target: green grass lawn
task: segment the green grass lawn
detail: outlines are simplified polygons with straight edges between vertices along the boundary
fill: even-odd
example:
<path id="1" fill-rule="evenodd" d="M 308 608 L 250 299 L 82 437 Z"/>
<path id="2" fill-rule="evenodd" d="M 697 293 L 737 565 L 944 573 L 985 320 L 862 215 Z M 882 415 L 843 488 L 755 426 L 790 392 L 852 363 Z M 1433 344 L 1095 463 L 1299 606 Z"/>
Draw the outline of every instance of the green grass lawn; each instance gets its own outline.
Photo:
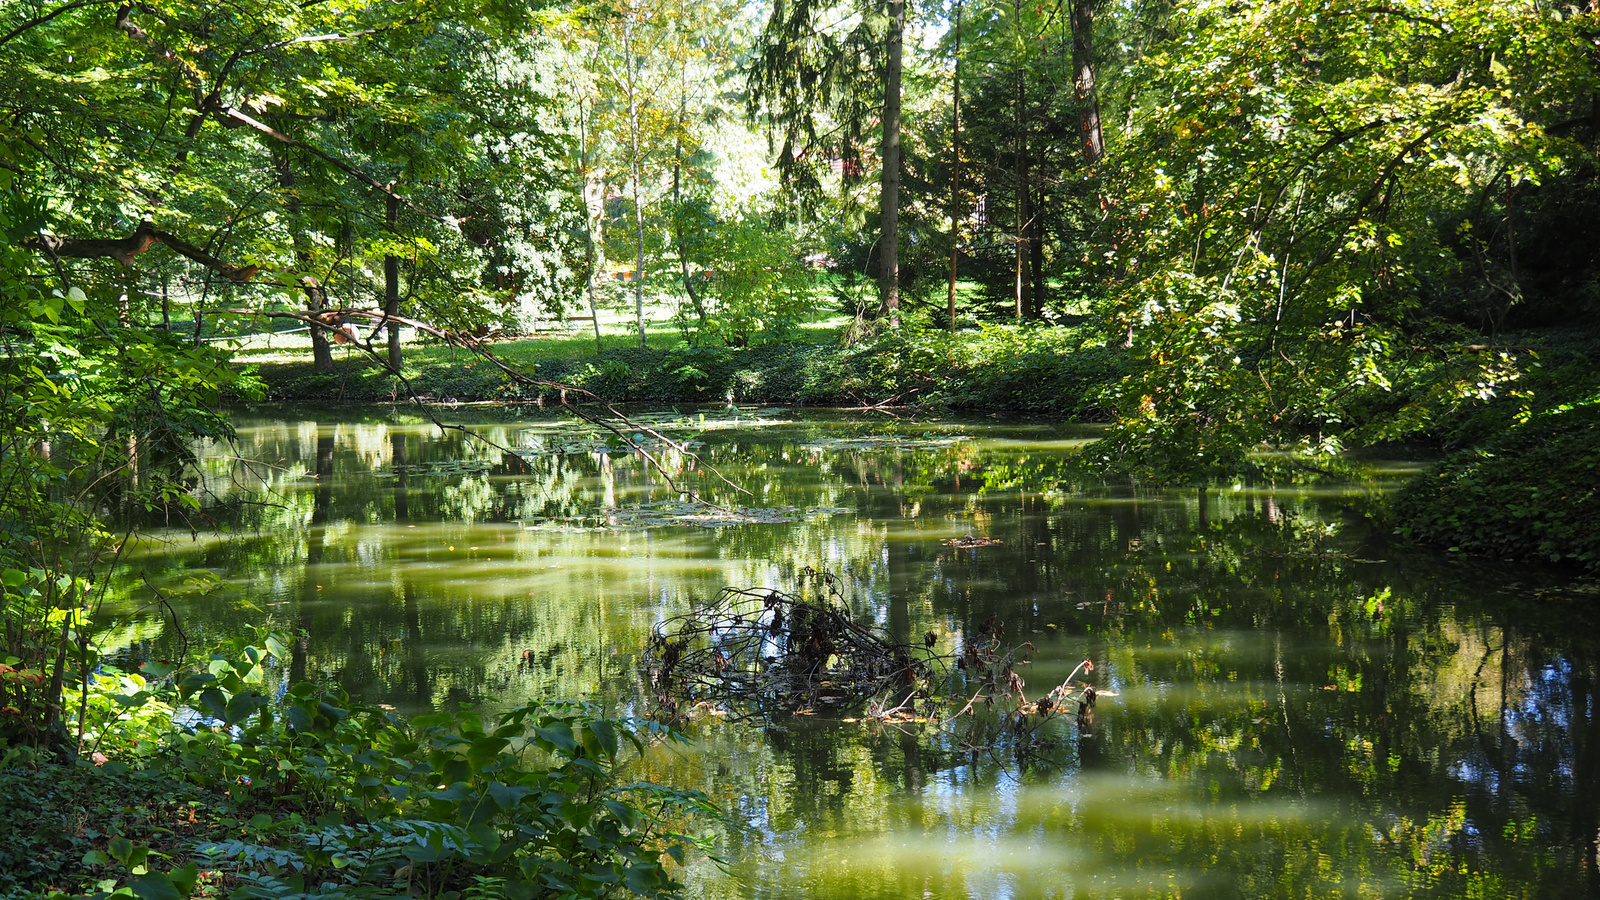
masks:
<path id="1" fill-rule="evenodd" d="M 635 322 L 603 311 L 598 346 L 593 325 L 589 320 L 573 320 L 558 324 L 552 330 L 533 335 L 490 342 L 493 352 L 509 363 L 520 365 L 541 362 L 570 361 L 594 357 L 602 352 L 638 348 L 638 334 Z M 311 347 L 310 337 L 303 329 L 281 332 L 265 332 L 238 336 L 236 362 L 248 364 L 278 364 L 309 360 Z M 408 329 L 401 332 L 407 365 L 427 367 L 460 359 L 463 351 L 444 346 L 431 339 L 420 340 L 408 339 Z M 683 346 L 685 339 L 668 314 L 659 311 L 646 319 L 646 348 L 664 352 Z M 803 325 L 790 335 L 792 343 L 834 342 L 849 320 L 843 316 L 829 313 Z M 361 351 L 347 347 L 335 349 L 336 356 L 359 357 Z"/>

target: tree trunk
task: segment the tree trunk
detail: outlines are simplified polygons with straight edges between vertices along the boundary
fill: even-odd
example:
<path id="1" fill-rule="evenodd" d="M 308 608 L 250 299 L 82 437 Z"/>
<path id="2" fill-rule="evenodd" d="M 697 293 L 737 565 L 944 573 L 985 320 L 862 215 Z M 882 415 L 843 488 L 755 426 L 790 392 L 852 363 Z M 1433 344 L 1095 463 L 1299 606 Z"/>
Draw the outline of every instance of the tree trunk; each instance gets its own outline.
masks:
<path id="1" fill-rule="evenodd" d="M 957 326 L 956 296 L 960 239 L 960 215 L 961 121 L 960 117 L 961 29 L 962 3 L 958 0 L 954 8 L 953 25 L 954 51 L 954 70 L 952 82 L 952 112 L 953 116 L 950 206 L 951 232 L 947 307 L 948 329 L 954 333 Z"/>
<path id="2" fill-rule="evenodd" d="M 1016 185 L 1015 194 L 1014 285 L 1015 317 L 1019 320 L 1026 318 L 1033 308 L 1033 285 L 1029 259 L 1033 213 L 1031 201 L 1031 177 L 1027 129 L 1026 84 L 1025 74 L 1019 71 L 1015 99 L 1015 171 Z"/>
<path id="3" fill-rule="evenodd" d="M 580 104 L 580 147 L 579 168 L 580 190 L 585 206 L 586 219 L 588 276 L 587 291 L 588 304 L 596 342 L 596 352 L 604 352 L 598 318 L 598 301 L 601 273 L 605 263 L 604 244 L 604 172 L 593 168 L 589 148 L 588 122 Z"/>
<path id="4" fill-rule="evenodd" d="M 1105 151 L 1092 54 L 1094 0 L 1073 0 L 1071 23 L 1073 39 L 1073 61 L 1075 72 L 1075 95 L 1078 106 L 1080 131 L 1085 162 L 1092 165 L 1104 157 Z"/>
<path id="5" fill-rule="evenodd" d="M 1030 186 L 1029 194 L 1027 234 L 1029 239 L 1029 272 L 1030 288 L 1027 318 L 1034 320 L 1042 320 L 1045 295 L 1043 274 L 1044 252 L 1044 238 L 1041 225 L 1044 218 L 1036 204 Z"/>
<path id="6" fill-rule="evenodd" d="M 385 286 L 385 300 L 384 311 L 387 316 L 399 316 L 399 258 L 392 253 L 387 253 L 384 260 Z M 390 322 L 387 327 L 387 360 L 389 368 L 394 372 L 400 372 L 402 363 L 399 323 Z M 386 225 L 391 239 L 397 235 L 399 199 L 391 194 L 386 197 Z"/>
<path id="7" fill-rule="evenodd" d="M 635 287 L 636 319 L 640 350 L 647 347 L 645 323 L 643 310 L 645 278 L 644 264 L 645 240 L 642 181 L 643 169 L 640 153 L 640 123 L 637 70 L 638 61 L 633 41 L 634 11 L 630 9 L 624 18 L 625 65 L 627 69 L 627 92 L 630 139 L 630 165 L 636 234 L 636 264 L 634 274 Z"/>
<path id="8" fill-rule="evenodd" d="M 287 224 L 290 232 L 296 268 L 302 273 L 299 283 L 305 295 L 307 312 L 314 316 L 326 308 L 326 290 L 309 272 L 312 264 L 312 255 L 305 237 L 305 229 L 301 221 L 302 206 L 296 188 L 297 179 L 288 152 L 284 150 L 274 154 L 278 170 L 279 182 L 286 195 Z M 313 371 L 320 373 L 333 373 L 334 365 L 329 338 L 325 329 L 310 327 L 309 332 L 313 355 Z"/>
<path id="9" fill-rule="evenodd" d="M 901 153 L 900 137 L 903 46 L 903 33 L 906 19 L 905 0 L 889 0 L 890 21 L 887 42 L 887 66 L 883 112 L 881 195 L 881 236 L 880 240 L 882 312 L 888 317 L 891 327 L 899 327 L 899 272 L 898 249 L 899 199 Z"/>
<path id="10" fill-rule="evenodd" d="M 644 302 L 645 270 L 644 250 L 645 238 L 642 194 L 639 183 L 641 177 L 640 166 L 634 164 L 634 204 L 636 235 L 636 264 L 634 274 L 635 288 L 636 318 L 640 350 L 647 347 L 645 322 L 643 310 Z"/>
<path id="11" fill-rule="evenodd" d="M 691 302 L 703 333 L 709 326 L 707 312 L 702 299 L 694 286 L 689 265 L 689 255 L 682 220 L 681 179 L 681 137 L 674 165 L 673 177 L 674 213 L 672 220 L 674 239 L 678 252 L 682 281 L 686 294 Z"/>

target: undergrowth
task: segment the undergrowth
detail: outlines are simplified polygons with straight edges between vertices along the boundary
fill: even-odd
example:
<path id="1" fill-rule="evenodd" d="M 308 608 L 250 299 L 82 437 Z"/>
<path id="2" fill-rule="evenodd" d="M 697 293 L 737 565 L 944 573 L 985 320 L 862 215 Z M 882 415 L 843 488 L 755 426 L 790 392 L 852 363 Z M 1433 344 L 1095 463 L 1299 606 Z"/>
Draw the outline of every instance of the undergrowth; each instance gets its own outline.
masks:
<path id="1" fill-rule="evenodd" d="M 0 897 L 279 898 L 402 898 L 676 896 L 675 871 L 698 845 L 689 830 L 716 812 L 703 795 L 625 779 L 629 758 L 679 736 L 653 721 L 604 718 L 576 705 L 527 705 L 493 716 L 470 710 L 402 719 L 382 708 L 354 703 L 342 691 L 302 682 L 269 699 L 265 675 L 285 646 L 283 636 L 263 635 L 259 641 L 235 641 L 192 668 L 176 670 L 152 665 L 139 674 L 104 671 L 95 683 L 108 714 L 87 725 L 82 756 L 66 760 L 23 746 L 0 748 Z"/>

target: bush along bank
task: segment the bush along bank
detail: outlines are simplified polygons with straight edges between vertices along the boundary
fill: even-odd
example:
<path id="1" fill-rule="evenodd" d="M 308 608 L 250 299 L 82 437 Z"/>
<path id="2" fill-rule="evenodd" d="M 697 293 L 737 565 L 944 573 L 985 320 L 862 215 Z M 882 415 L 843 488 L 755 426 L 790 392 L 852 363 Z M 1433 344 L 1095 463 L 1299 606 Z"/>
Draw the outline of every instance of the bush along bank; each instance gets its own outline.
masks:
<path id="1" fill-rule="evenodd" d="M 1577 564 L 1592 570 L 1600 569 L 1600 437 L 1600 398 L 1600 394 L 1583 403 L 1563 406 L 1537 416 L 1488 445 L 1459 450 L 1414 479 L 1398 494 L 1393 507 L 1401 534 L 1426 543 L 1483 555 Z"/>
<path id="2" fill-rule="evenodd" d="M 991 327 L 973 333 L 904 329 L 849 347 L 827 344 L 771 344 L 751 348 L 681 347 L 669 350 L 614 349 L 585 359 L 515 362 L 520 370 L 536 378 L 592 392 L 606 401 L 686 403 L 728 402 L 850 407 L 884 405 L 1012 412 L 1053 417 L 1095 418 L 1099 415 L 1098 394 L 1124 374 L 1125 362 L 1093 329 Z M 407 387 L 375 363 L 351 356 L 329 374 L 312 373 L 308 360 L 260 365 L 259 372 L 269 399 L 298 402 L 386 402 L 407 397 Z M 484 360 L 463 355 L 454 361 L 442 357 L 409 364 L 403 374 L 411 390 L 424 397 L 445 401 L 561 402 L 558 388 L 533 389 L 515 383 Z M 537 355 L 537 345 L 503 345 L 495 351 L 510 362 Z"/>
<path id="3" fill-rule="evenodd" d="M 1391 506 L 1399 533 L 1421 542 L 1486 556 L 1555 562 L 1600 571 L 1600 412 L 1600 375 L 1592 362 L 1600 352 L 1600 335 L 1592 331 L 1555 331 L 1507 336 L 1507 340 L 1525 347 L 1535 358 L 1516 388 L 1446 424 L 1437 435 L 1451 453 L 1402 489 Z"/>

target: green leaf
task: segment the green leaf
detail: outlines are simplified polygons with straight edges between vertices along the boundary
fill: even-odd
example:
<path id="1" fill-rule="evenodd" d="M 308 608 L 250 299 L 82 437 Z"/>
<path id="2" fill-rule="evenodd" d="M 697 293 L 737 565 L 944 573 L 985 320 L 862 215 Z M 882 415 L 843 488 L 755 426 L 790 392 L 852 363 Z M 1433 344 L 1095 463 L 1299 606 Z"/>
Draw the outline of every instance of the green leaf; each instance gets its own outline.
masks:
<path id="1" fill-rule="evenodd" d="M 173 879 L 164 874 L 150 873 L 127 885 L 134 895 L 144 900 L 186 900 L 186 892 L 181 892 Z"/>
<path id="2" fill-rule="evenodd" d="M 199 870 L 196 862 L 191 860 L 187 865 L 174 870 L 168 874 L 174 885 L 185 898 L 192 895 L 198 879 Z"/>
<path id="3" fill-rule="evenodd" d="M 624 828 L 633 828 L 637 822 L 638 811 L 627 803 L 617 800 L 603 800 L 602 804 L 617 820 Z"/>
<path id="4" fill-rule="evenodd" d="M 251 692 L 236 695 L 227 701 L 223 718 L 224 723 L 230 726 L 241 723 L 267 704 L 267 700 L 264 696 Z M 203 693 L 201 702 L 205 702 L 205 697 Z"/>
<path id="5" fill-rule="evenodd" d="M 568 756 L 575 755 L 578 748 L 578 744 L 575 738 L 570 724 L 563 721 L 557 721 L 546 727 L 535 728 L 534 732 L 540 744 L 544 749 L 556 751 Z"/>
<path id="6" fill-rule="evenodd" d="M 498 759 L 501 753 L 510 743 L 507 739 L 498 737 L 486 736 L 474 739 L 467 753 L 467 757 L 474 770 L 481 772 L 492 763 Z"/>
<path id="7" fill-rule="evenodd" d="M 112 858 L 126 865 L 133 851 L 133 842 L 126 838 L 118 837 L 108 843 L 108 852 Z"/>
<path id="8" fill-rule="evenodd" d="M 614 760 L 619 750 L 619 739 L 615 722 L 608 719 L 597 719 L 587 724 L 586 729 L 591 734 L 598 745 L 598 749 L 608 758 Z M 590 741 L 585 741 L 587 747 Z"/>
<path id="9" fill-rule="evenodd" d="M 524 786 L 516 785 L 509 785 L 499 782 L 492 782 L 487 785 L 487 792 L 492 801 L 501 809 L 511 809 L 516 807 L 528 796 L 533 793 L 532 789 Z"/>
<path id="10" fill-rule="evenodd" d="M 208 688 L 200 693 L 198 701 L 202 708 L 216 719 L 226 721 L 228 705 L 228 700 L 222 691 L 215 688 Z"/>

